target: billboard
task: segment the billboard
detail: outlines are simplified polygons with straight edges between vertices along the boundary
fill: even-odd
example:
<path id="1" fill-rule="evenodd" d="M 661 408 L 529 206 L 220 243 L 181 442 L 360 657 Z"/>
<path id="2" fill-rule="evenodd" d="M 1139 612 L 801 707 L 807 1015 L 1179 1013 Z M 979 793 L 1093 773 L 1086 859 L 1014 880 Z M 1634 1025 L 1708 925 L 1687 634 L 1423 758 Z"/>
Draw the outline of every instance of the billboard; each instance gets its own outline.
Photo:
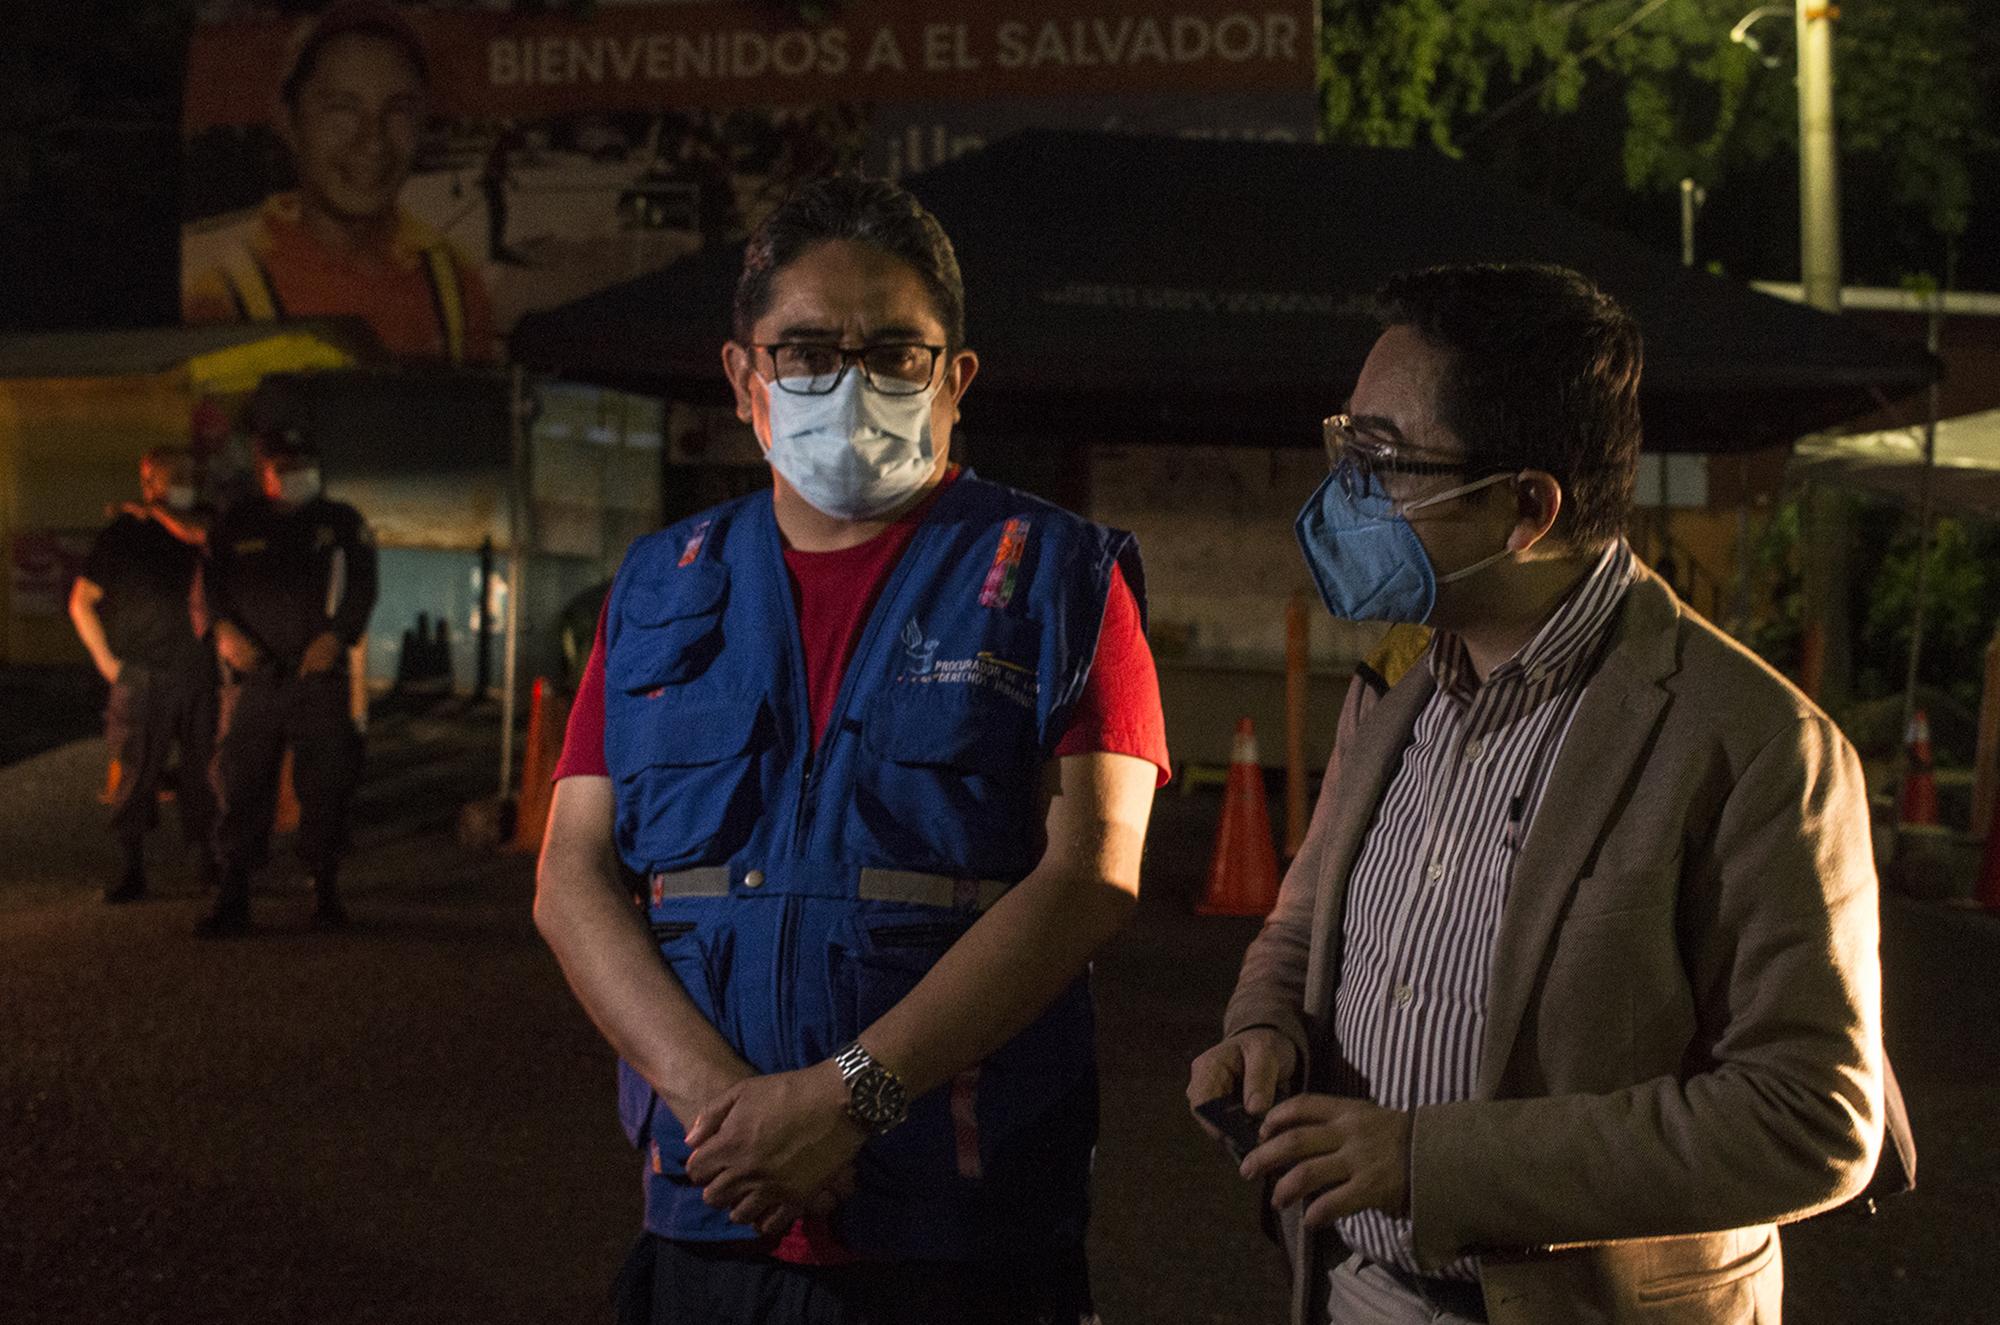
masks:
<path id="1" fill-rule="evenodd" d="M 493 358 L 514 320 L 655 269 L 708 243 L 736 243 L 800 179 L 846 166 L 893 178 L 946 161 L 1018 128 L 1037 126 L 1309 140 L 1316 122 L 1316 5 L 1310 0 L 1185 0 L 1166 6 L 1123 0 L 970 0 L 947 11 L 902 0 L 851 0 L 814 23 L 766 0 L 597 4 L 584 16 L 342 0 L 307 17 L 241 4 L 216 5 L 190 41 L 184 117 L 183 311 L 190 322 L 335 315 L 362 316 L 392 353 L 470 363 Z"/>

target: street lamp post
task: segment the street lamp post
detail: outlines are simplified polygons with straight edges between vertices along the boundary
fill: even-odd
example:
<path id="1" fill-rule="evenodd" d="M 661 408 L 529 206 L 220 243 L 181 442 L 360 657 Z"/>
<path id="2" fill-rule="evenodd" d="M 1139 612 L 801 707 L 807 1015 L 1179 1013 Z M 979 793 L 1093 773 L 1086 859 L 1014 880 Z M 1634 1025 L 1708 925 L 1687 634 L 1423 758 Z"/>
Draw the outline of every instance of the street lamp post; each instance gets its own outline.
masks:
<path id="1" fill-rule="evenodd" d="M 1839 191 L 1834 114 L 1833 24 L 1839 15 L 1839 7 L 1820 0 L 1796 0 L 1802 286 L 1806 303 L 1830 313 L 1839 311 L 1842 279 L 1842 257 L 1839 221 Z"/>
<path id="2" fill-rule="evenodd" d="M 1804 302 L 1823 311 L 1837 314 L 1841 304 L 1842 268 L 1835 124 L 1832 26 L 1839 16 L 1839 7 L 1824 0 L 1793 0 L 1799 135 L 1801 278 Z M 1852 676 L 1847 602 L 1849 523 L 1843 495 L 1823 484 L 1810 482 L 1802 496 L 1807 533 L 1804 558 L 1807 640 L 1804 670 L 1815 698 L 1830 706 L 1844 699 Z M 1770 68 L 1780 61 L 1761 47 L 1751 31 L 1759 22 L 1784 14 L 1785 5 L 1766 4 L 1746 14 L 1730 33 L 1731 39 L 1747 46 Z"/>

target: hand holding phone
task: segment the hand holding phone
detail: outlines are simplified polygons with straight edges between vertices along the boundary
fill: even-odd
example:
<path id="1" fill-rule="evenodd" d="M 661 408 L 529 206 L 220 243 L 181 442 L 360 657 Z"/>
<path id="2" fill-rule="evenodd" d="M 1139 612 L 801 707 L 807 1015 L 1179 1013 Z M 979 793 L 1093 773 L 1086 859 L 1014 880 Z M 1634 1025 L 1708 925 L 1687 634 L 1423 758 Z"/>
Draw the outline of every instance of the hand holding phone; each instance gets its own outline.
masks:
<path id="1" fill-rule="evenodd" d="M 1224 1095 L 1194 1106 L 1194 1113 L 1221 1133 L 1224 1144 L 1238 1162 L 1259 1145 L 1261 1121 L 1246 1111 L 1238 1097 Z"/>

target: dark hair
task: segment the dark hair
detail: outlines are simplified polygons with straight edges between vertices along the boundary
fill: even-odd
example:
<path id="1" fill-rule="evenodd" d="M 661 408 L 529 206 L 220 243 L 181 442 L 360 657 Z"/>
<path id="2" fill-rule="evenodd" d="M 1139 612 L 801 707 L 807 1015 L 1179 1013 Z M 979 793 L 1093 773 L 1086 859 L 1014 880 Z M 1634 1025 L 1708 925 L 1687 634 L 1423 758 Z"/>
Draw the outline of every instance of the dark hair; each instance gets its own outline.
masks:
<path id="1" fill-rule="evenodd" d="M 337 38 L 350 35 L 371 36 L 394 44 L 407 56 L 422 84 L 430 86 L 429 64 L 420 38 L 407 19 L 390 6 L 377 0 L 339 0 L 321 14 L 304 38 L 279 88 L 283 103 L 296 110 L 301 91 L 315 71 L 326 47 Z"/>
<path id="2" fill-rule="evenodd" d="M 964 286 L 953 246 L 938 221 L 914 196 L 891 182 L 854 174 L 837 174 L 804 183 L 764 219 L 748 241 L 733 306 L 734 335 L 747 345 L 753 326 L 769 307 L 775 275 L 808 249 L 824 241 L 847 240 L 868 245 L 911 266 L 929 291 L 952 352 L 964 343 Z"/>
<path id="3" fill-rule="evenodd" d="M 1555 531 L 1581 549 L 1596 549 L 1625 532 L 1642 432 L 1638 396 L 1644 349 L 1638 325 L 1617 302 L 1576 271 L 1546 264 L 1466 264 L 1397 274 L 1375 294 L 1376 314 L 1384 326 L 1408 326 L 1451 358 L 1437 401 L 1441 419 L 1464 443 L 1476 466 L 1543 470 L 1560 481 L 1565 498 Z"/>
<path id="4" fill-rule="evenodd" d="M 319 458 L 318 449 L 312 439 L 298 429 L 290 427 L 270 427 L 257 430 L 253 437 L 253 456 L 259 462 L 279 462 L 295 459 L 315 460 Z"/>

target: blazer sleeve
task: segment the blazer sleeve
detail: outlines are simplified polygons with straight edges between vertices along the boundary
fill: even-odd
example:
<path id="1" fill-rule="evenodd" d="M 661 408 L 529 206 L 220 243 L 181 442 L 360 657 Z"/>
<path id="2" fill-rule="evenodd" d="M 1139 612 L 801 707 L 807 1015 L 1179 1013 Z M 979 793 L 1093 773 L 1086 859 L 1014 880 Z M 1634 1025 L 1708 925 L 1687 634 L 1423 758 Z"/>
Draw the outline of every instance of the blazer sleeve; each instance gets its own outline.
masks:
<path id="1" fill-rule="evenodd" d="M 1677 924 L 1698 1027 L 1686 1070 L 1609 1093 L 1450 1103 L 1417 1109 L 1413 1133 L 1411 1214 L 1417 1260 L 1435 1267 L 1477 1250 L 1547 1247 L 1728 1229 L 1801 1218 L 1841 1203 L 1864 1188 L 1882 1143 L 1883 1115 L 1877 891 L 1862 770 L 1853 750 L 1824 715 L 1803 711 L 1750 758 L 1725 797 L 1709 848 L 1692 855 L 1681 874 Z"/>
<path id="2" fill-rule="evenodd" d="M 1337 725 L 1336 737 L 1305 839 L 1282 881 L 1274 909 L 1248 948 L 1224 1020 L 1225 1036 L 1256 1026 L 1272 1026 L 1294 1044 L 1302 1069 L 1310 1060 L 1312 1033 L 1303 1009 L 1304 991 L 1312 947 L 1313 925 L 1330 831 L 1339 794 L 1341 756 L 1377 695 L 1360 675 L 1350 684 Z"/>

